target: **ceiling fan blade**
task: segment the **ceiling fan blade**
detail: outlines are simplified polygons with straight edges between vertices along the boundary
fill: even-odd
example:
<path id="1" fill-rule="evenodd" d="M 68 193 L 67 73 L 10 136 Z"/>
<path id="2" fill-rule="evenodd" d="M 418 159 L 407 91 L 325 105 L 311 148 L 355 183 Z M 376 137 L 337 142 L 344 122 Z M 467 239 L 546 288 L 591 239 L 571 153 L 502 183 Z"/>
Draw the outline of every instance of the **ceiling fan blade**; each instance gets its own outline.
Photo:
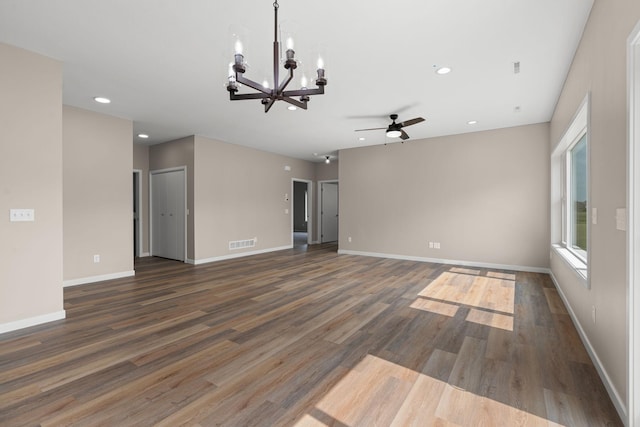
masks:
<path id="1" fill-rule="evenodd" d="M 421 117 L 416 118 L 412 119 L 403 122 L 399 124 L 402 127 L 410 126 L 421 122 L 425 121 L 425 119 Z"/>
<path id="2" fill-rule="evenodd" d="M 401 134 L 400 137 L 402 140 L 406 140 L 410 138 L 409 137 L 407 133 L 403 130 L 400 130 Z"/>
<path id="3" fill-rule="evenodd" d="M 385 127 L 382 127 L 378 128 L 373 128 L 363 129 L 359 129 L 355 130 L 355 132 L 366 131 L 379 130 L 388 129 Z"/>

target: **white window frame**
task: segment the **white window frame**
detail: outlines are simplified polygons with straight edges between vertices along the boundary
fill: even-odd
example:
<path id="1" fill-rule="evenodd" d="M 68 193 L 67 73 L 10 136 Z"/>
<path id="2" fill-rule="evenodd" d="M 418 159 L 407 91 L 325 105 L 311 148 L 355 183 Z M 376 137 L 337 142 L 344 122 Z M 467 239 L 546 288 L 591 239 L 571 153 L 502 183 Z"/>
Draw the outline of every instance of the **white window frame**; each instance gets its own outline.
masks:
<path id="1" fill-rule="evenodd" d="M 588 94 L 584 99 L 570 123 L 567 129 L 551 154 L 551 239 L 553 251 L 561 257 L 567 265 L 574 270 L 586 288 L 590 288 L 590 284 L 588 279 L 591 217 L 590 182 L 590 126 L 589 122 L 590 112 L 590 95 Z M 587 155 L 587 253 L 573 249 L 571 244 L 570 227 L 571 215 L 569 194 L 570 190 L 570 151 L 586 133 Z"/>
<path id="2" fill-rule="evenodd" d="M 587 164 L 588 160 L 589 146 L 587 132 L 587 127 L 585 122 L 585 126 L 580 131 L 566 150 L 563 156 L 565 158 L 563 175 L 565 180 L 563 200 L 563 213 L 562 217 L 563 225 L 563 246 L 587 265 L 588 253 L 589 228 L 587 225 L 587 251 L 573 246 L 572 223 L 572 196 L 571 198 L 572 185 L 571 178 L 573 169 L 571 152 L 582 139 L 586 136 Z M 589 216 L 589 180 L 588 165 L 587 167 L 587 202 L 587 216 Z"/>

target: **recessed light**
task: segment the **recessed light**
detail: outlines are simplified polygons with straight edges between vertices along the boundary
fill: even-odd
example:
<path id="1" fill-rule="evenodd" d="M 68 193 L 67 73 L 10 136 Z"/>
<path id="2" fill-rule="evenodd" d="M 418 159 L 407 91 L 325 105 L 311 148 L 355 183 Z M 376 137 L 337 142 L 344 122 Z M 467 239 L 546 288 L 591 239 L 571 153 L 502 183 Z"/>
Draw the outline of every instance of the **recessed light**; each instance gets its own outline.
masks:
<path id="1" fill-rule="evenodd" d="M 452 71 L 451 68 L 447 67 L 440 67 L 436 69 L 436 73 L 440 75 L 444 75 L 449 73 Z"/>
<path id="2" fill-rule="evenodd" d="M 144 139 L 148 139 L 149 137 L 149 135 L 141 133 L 137 135 L 139 138 Z"/>
<path id="3" fill-rule="evenodd" d="M 514 112 L 519 113 L 521 111 L 521 107 L 519 106 L 515 106 L 514 108 Z"/>
<path id="4" fill-rule="evenodd" d="M 104 104 L 108 104 L 112 101 L 111 100 L 105 97 L 98 97 L 100 96 L 92 98 L 96 101 L 96 102 Z"/>
<path id="5" fill-rule="evenodd" d="M 289 105 L 287 108 L 289 109 L 287 110 L 293 111 L 297 110 L 297 107 L 293 105 Z"/>
<path id="6" fill-rule="evenodd" d="M 359 139 L 358 137 L 359 141 L 363 141 L 367 138 L 363 137 L 359 137 Z"/>
<path id="7" fill-rule="evenodd" d="M 477 121 L 475 120 L 471 120 L 467 122 L 470 126 L 471 125 L 477 124 Z"/>

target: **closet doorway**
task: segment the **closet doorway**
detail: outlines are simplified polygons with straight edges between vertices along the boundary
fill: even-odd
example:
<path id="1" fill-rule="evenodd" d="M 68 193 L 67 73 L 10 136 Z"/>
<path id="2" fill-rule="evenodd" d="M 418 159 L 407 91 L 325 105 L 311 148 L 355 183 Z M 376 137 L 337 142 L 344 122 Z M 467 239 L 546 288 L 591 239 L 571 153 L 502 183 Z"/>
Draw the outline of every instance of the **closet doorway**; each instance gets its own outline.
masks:
<path id="1" fill-rule="evenodd" d="M 186 168 L 180 168 L 159 170 L 150 172 L 150 188 L 151 222 L 150 227 L 151 233 L 150 237 L 151 255 L 185 262 L 186 236 Z"/>

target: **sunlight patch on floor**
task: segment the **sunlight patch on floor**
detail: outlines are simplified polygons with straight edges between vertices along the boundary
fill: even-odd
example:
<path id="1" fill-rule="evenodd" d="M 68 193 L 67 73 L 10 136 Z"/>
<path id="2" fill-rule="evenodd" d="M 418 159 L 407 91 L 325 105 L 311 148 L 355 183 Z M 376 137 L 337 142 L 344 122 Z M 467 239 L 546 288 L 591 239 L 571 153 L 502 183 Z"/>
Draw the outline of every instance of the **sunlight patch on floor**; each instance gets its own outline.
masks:
<path id="1" fill-rule="evenodd" d="M 480 277 L 480 270 L 458 267 L 454 267 L 442 273 L 419 293 L 417 298 L 409 307 L 450 317 L 454 317 L 462 306 L 471 308 L 465 320 L 471 322 L 510 331 L 514 329 L 515 295 L 515 274 L 497 271 L 490 271 Z"/>
<path id="2" fill-rule="evenodd" d="M 418 298 L 412 303 L 410 307 L 412 308 L 430 312 L 450 317 L 454 317 L 459 309 L 458 305 L 442 302 L 432 300 L 423 298 Z"/>
<path id="3" fill-rule="evenodd" d="M 465 320 L 467 321 L 509 331 L 513 331 L 514 323 L 514 319 L 512 316 L 475 309 L 471 309 Z"/>
<path id="4" fill-rule="evenodd" d="M 444 272 L 421 291 L 418 296 L 436 300 L 510 314 L 514 314 L 515 282 L 507 279 L 456 273 Z"/>
<path id="5" fill-rule="evenodd" d="M 349 427 L 364 426 L 447 426 L 451 425 L 464 426 L 494 425 L 507 426 L 562 426 L 546 419 L 485 397 L 479 396 L 462 389 L 372 355 L 367 355 L 364 359 L 337 383 L 318 403 L 315 408 L 303 416 L 294 426 L 299 427 L 312 427 L 335 426 Z"/>

